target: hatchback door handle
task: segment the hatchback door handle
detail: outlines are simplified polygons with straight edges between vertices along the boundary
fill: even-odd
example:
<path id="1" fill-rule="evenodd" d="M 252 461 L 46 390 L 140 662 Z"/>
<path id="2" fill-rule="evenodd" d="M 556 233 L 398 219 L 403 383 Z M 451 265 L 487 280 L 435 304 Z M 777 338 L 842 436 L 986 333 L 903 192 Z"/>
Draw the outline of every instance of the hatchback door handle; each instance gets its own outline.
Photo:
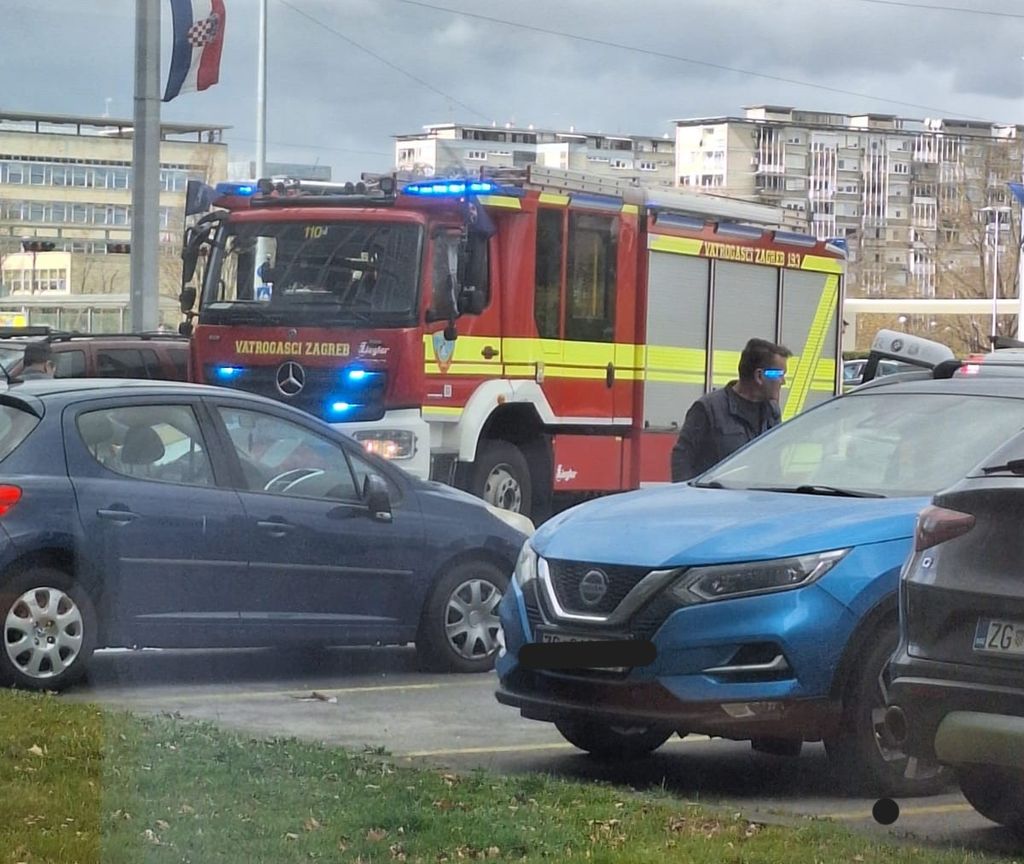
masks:
<path id="1" fill-rule="evenodd" d="M 283 520 L 262 520 L 257 522 L 258 527 L 265 530 L 271 536 L 276 538 L 283 537 L 293 530 L 295 526 Z"/>
<path id="2" fill-rule="evenodd" d="M 123 524 L 126 524 L 138 518 L 139 515 L 126 509 L 112 508 L 110 509 L 99 509 L 96 511 L 98 517 Z"/>

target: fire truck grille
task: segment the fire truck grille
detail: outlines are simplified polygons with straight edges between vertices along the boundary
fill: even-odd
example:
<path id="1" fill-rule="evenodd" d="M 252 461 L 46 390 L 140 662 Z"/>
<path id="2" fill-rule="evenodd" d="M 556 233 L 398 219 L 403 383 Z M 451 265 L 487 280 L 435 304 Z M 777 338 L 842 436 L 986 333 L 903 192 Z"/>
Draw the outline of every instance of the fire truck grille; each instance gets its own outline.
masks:
<path id="1" fill-rule="evenodd" d="M 547 561 L 554 591 L 560 605 L 565 611 L 580 614 L 590 614 L 607 615 L 614 611 L 634 586 L 650 572 L 649 568 L 551 560 Z"/>
<path id="2" fill-rule="evenodd" d="M 286 403 L 330 422 L 370 421 L 382 418 L 385 412 L 386 373 L 380 372 L 359 381 L 358 386 L 345 386 L 344 368 L 307 366 L 303 364 L 301 390 L 286 396 L 278 386 L 280 365 L 246 367 L 240 374 L 226 382 L 216 375 L 216 366 L 207 366 L 205 377 L 207 383 L 243 390 Z M 294 381 L 286 381 L 289 387 L 294 388 Z"/>

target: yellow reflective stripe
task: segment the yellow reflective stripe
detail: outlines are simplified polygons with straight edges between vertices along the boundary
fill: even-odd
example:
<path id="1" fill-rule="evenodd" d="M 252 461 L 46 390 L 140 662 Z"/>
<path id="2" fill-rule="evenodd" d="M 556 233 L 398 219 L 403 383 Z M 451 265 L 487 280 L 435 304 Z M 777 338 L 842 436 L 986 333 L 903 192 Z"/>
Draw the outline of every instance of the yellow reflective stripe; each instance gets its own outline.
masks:
<path id="1" fill-rule="evenodd" d="M 638 205 L 632 204 L 623 204 L 621 208 L 621 212 L 625 214 L 634 215 L 639 215 L 639 209 Z"/>
<path id="2" fill-rule="evenodd" d="M 703 243 L 700 239 L 673 237 L 654 234 L 648 234 L 648 249 L 654 251 L 661 251 L 684 255 L 699 256 Z"/>
<path id="3" fill-rule="evenodd" d="M 542 192 L 539 196 L 539 203 L 560 206 L 568 206 L 570 202 L 569 196 L 546 192 Z"/>
<path id="4" fill-rule="evenodd" d="M 464 409 L 460 407 L 438 406 L 429 405 L 423 407 L 422 414 L 433 414 L 443 416 L 461 416 Z"/>
<path id="5" fill-rule="evenodd" d="M 523 209 L 519 198 L 511 196 L 489 195 L 482 195 L 478 197 L 479 202 L 487 206 L 518 210 Z"/>
<path id="6" fill-rule="evenodd" d="M 831 320 L 836 307 L 839 280 L 838 276 L 830 276 L 826 279 L 804 348 L 797 363 L 790 392 L 786 401 L 782 419 L 787 420 L 803 409 L 818 364 L 822 358 L 822 353 Z"/>
<path id="7" fill-rule="evenodd" d="M 802 261 L 800 269 L 812 271 L 838 274 L 843 272 L 843 262 L 838 259 L 828 258 L 823 256 L 809 255 L 805 255 Z"/>
<path id="8" fill-rule="evenodd" d="M 428 374 L 454 376 L 466 375 L 499 377 L 501 373 L 501 363 L 453 363 L 443 371 L 437 362 L 427 362 L 424 371 Z"/>

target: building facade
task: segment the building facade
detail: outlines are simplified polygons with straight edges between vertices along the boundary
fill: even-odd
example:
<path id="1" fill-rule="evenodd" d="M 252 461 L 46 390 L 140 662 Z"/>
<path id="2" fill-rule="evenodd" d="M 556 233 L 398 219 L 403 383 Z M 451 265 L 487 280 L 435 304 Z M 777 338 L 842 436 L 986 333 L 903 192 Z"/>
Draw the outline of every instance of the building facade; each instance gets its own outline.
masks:
<path id="1" fill-rule="evenodd" d="M 421 176 L 477 174 L 482 169 L 524 168 L 532 163 L 548 167 L 630 179 L 648 185 L 674 185 L 675 162 L 673 141 L 667 133 L 662 137 L 589 133 L 503 126 L 453 124 L 428 124 L 421 133 L 395 136 L 395 167 L 399 172 Z"/>
<path id="2" fill-rule="evenodd" d="M 809 232 L 820 238 L 845 238 L 849 252 L 847 296 L 853 298 L 967 298 L 1017 296 L 1019 213 L 1012 205 L 1007 183 L 1022 180 L 1024 127 L 948 119 L 917 120 L 878 114 L 848 115 L 800 110 L 782 106 L 748 107 L 744 116 L 676 120 L 676 181 L 679 185 L 776 204 L 801 215 Z M 909 303 L 906 312 L 890 321 L 881 316 L 861 315 L 855 342 L 863 347 L 881 325 L 932 336 L 964 351 L 986 346 L 990 322 L 962 316 L 917 314 Z M 999 332 L 1010 332 L 1010 320 L 998 321 Z"/>
<path id="3" fill-rule="evenodd" d="M 132 121 L 98 117 L 4 113 L 0 113 L 0 323 L 44 324 L 62 329 L 101 332 L 123 331 L 129 326 L 129 255 L 132 219 Z M 160 322 L 174 327 L 180 319 L 177 298 L 180 287 L 180 262 L 186 185 L 189 178 L 211 183 L 227 176 L 227 146 L 221 141 L 224 127 L 188 124 L 162 124 L 160 148 Z"/>

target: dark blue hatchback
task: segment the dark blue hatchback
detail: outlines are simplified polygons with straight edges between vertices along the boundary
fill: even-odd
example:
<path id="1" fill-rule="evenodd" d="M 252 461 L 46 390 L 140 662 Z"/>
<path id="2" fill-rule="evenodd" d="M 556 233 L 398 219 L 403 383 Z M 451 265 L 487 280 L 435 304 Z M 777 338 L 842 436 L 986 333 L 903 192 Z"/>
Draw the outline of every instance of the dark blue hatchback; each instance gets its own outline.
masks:
<path id="1" fill-rule="evenodd" d="M 424 483 L 370 455 L 355 442 L 312 417 L 270 400 L 208 386 L 103 380 L 27 381 L 0 394 L 0 681 L 36 689 L 61 689 L 82 675 L 93 649 L 113 646 L 188 647 L 268 646 L 282 644 L 415 644 L 425 667 L 467 672 L 491 669 L 498 646 L 497 607 L 530 523 L 521 517 L 492 509 L 477 499 L 440 484 Z"/>

